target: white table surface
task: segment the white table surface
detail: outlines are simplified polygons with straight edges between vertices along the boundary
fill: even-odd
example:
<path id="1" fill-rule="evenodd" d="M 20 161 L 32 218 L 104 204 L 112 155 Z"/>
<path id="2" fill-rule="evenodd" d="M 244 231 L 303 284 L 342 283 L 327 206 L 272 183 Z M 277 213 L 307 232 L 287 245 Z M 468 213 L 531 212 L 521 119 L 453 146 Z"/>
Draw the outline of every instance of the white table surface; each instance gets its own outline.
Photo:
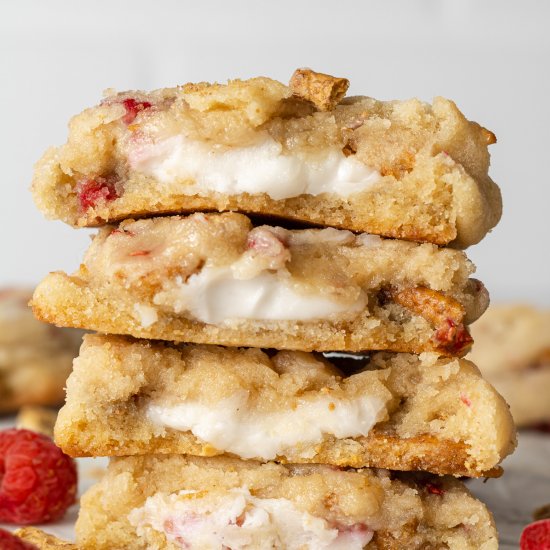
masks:
<path id="1" fill-rule="evenodd" d="M 520 434 L 518 450 L 504 462 L 504 475 L 498 479 L 491 479 L 486 482 L 482 480 L 472 480 L 467 482 L 469 489 L 480 499 L 486 503 L 494 515 L 500 534 L 500 550 L 517 550 L 519 537 L 524 526 L 532 521 L 532 514 L 535 509 L 550 502 L 550 434 L 526 432 Z M 102 470 L 107 464 L 107 460 L 102 458 L 94 459 L 77 459 L 79 474 L 79 496 L 99 479 Z M 74 540 L 74 525 L 78 512 L 78 503 L 69 510 L 63 521 L 41 526 L 44 530 L 66 540 Z M 13 426 L 14 418 L 5 418 L 0 420 L 0 430 Z M 0 524 L 0 526 L 9 529 L 14 527 Z"/>

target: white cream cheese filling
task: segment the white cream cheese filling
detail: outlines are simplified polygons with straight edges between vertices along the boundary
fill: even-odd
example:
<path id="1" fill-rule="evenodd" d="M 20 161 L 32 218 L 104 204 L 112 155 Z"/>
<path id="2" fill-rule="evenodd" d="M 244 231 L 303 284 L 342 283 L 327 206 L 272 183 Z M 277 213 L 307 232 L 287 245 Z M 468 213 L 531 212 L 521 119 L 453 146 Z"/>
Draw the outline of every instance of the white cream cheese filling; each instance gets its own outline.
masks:
<path id="1" fill-rule="evenodd" d="M 365 165 L 353 156 L 346 157 L 338 147 L 327 148 L 315 154 L 285 154 L 281 144 L 267 135 L 260 143 L 249 146 L 234 148 L 193 140 L 181 135 L 176 135 L 151 144 L 134 144 L 128 154 L 129 164 L 133 170 L 152 177 L 161 183 L 172 184 L 177 181 L 190 182 L 182 184 L 180 192 L 189 195 L 217 192 L 231 195 L 243 193 L 256 194 L 265 193 L 275 200 L 287 199 L 305 194 L 314 195 L 332 193 L 345 198 L 352 194 L 364 191 L 377 182 L 381 177 L 378 171 Z"/>
<path id="2" fill-rule="evenodd" d="M 158 320 L 158 312 L 154 307 L 139 303 L 134 303 L 134 316 L 140 323 L 143 328 L 147 328 L 155 324 Z"/>
<path id="3" fill-rule="evenodd" d="M 244 459 L 257 458 L 271 460 L 291 449 L 294 453 L 303 446 L 320 443 L 326 433 L 339 438 L 366 436 L 375 424 L 386 417 L 386 402 L 377 396 L 364 395 L 348 399 L 335 399 L 328 395 L 299 400 L 294 409 L 269 412 L 260 412 L 248 403 L 248 391 L 242 390 L 214 405 L 206 405 L 192 400 L 171 406 L 152 402 L 146 405 L 146 415 L 157 426 L 191 432 L 197 437 L 221 451 L 232 453 Z M 302 452 L 303 458 L 311 458 Z"/>
<path id="4" fill-rule="evenodd" d="M 177 313 L 188 312 L 196 319 L 209 324 L 218 324 L 242 319 L 265 320 L 302 320 L 325 319 L 337 314 L 358 312 L 364 309 L 367 301 L 366 296 L 362 292 L 354 303 L 349 303 L 340 301 L 321 295 L 299 293 L 274 273 L 269 271 L 265 271 L 249 279 L 240 279 L 230 265 L 222 267 L 205 267 L 198 273 L 193 275 L 185 282 L 180 279 L 175 281 L 174 285 L 156 294 L 153 300 L 156 305 L 168 306 Z"/>
<path id="5" fill-rule="evenodd" d="M 224 492 L 184 491 L 167 495 L 160 492 L 148 498 L 143 506 L 132 510 L 128 516 L 129 522 L 135 527 L 137 535 L 146 539 L 149 531 L 163 533 L 168 541 L 177 547 L 195 550 L 222 550 L 228 548 L 235 550 L 271 550 L 275 548 L 290 550 L 361 550 L 373 538 L 373 531 L 362 523 L 343 529 L 334 528 L 325 520 L 297 509 L 292 501 L 284 498 L 259 498 L 252 496 L 245 486 Z"/>

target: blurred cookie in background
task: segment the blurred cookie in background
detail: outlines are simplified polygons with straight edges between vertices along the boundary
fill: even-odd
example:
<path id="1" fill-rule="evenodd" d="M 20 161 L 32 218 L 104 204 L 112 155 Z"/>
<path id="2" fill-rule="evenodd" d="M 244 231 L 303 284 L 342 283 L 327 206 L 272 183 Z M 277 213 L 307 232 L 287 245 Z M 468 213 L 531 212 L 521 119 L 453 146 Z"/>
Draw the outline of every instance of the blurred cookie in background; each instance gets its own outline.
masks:
<path id="1" fill-rule="evenodd" d="M 491 305 L 484 315 L 471 326 L 471 332 L 476 344 L 468 357 L 477 364 L 484 375 L 504 397 L 509 404 L 515 421 L 518 427 L 537 427 L 550 428 L 550 311 L 523 304 Z"/>
<path id="2" fill-rule="evenodd" d="M 17 530 L 14 534 L 16 536 L 20 539 L 34 546 L 38 550 L 75 550 L 78 548 L 74 544 L 61 540 L 56 537 L 37 528 L 30 526 L 32 527 L 25 527 Z"/>
<path id="3" fill-rule="evenodd" d="M 54 426 L 57 418 L 57 410 L 51 408 L 35 405 L 24 405 L 19 411 L 16 418 L 16 428 L 30 430 L 47 436 L 53 439 Z"/>
<path id="4" fill-rule="evenodd" d="M 65 382 L 71 371 L 73 358 L 77 356 L 83 334 L 81 330 L 59 328 L 36 320 L 27 304 L 32 296 L 32 289 L 21 288 L 0 289 L 0 414 L 14 412 L 25 405 L 59 405 L 63 403 Z"/>

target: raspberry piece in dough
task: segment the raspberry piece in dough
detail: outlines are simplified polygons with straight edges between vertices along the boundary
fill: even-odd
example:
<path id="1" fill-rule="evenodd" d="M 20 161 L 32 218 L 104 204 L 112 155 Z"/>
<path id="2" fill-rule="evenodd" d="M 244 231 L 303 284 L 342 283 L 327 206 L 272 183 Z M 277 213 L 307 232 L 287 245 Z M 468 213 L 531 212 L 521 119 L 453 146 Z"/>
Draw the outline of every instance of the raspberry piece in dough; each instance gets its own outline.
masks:
<path id="1" fill-rule="evenodd" d="M 95 207 L 99 203 L 103 201 L 107 202 L 114 200 L 119 196 L 116 189 L 115 184 L 112 178 L 97 177 L 94 179 L 87 179 L 79 183 L 77 188 L 79 204 L 82 211 Z"/>
<path id="2" fill-rule="evenodd" d="M 132 123 L 135 119 L 139 112 L 140 112 L 151 107 L 152 105 L 151 103 L 146 101 L 140 102 L 132 98 L 127 98 L 122 103 L 126 110 L 126 113 L 122 119 L 124 123 L 128 125 Z"/>

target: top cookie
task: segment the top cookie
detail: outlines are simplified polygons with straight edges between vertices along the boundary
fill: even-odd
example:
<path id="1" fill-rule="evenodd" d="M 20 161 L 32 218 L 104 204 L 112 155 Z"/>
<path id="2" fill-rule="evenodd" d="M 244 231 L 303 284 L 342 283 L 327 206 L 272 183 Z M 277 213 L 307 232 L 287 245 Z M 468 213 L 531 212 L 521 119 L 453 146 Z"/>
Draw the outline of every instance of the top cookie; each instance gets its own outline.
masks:
<path id="1" fill-rule="evenodd" d="M 95 226 L 121 219 L 165 213 L 182 213 L 199 210 L 235 210 L 411 240 L 466 247 L 479 241 L 498 222 L 502 211 L 499 187 L 488 177 L 489 157 L 487 146 L 496 141 L 493 133 L 466 119 L 451 100 L 436 98 L 432 105 L 413 100 L 381 102 L 365 96 L 344 98 L 349 81 L 302 69 L 295 72 L 288 86 L 265 77 L 231 81 L 227 84 L 191 84 L 148 92 L 110 93 L 98 106 L 90 108 L 72 119 L 67 144 L 49 150 L 37 164 L 32 188 L 37 205 L 48 217 L 60 219 L 74 226 Z"/>

